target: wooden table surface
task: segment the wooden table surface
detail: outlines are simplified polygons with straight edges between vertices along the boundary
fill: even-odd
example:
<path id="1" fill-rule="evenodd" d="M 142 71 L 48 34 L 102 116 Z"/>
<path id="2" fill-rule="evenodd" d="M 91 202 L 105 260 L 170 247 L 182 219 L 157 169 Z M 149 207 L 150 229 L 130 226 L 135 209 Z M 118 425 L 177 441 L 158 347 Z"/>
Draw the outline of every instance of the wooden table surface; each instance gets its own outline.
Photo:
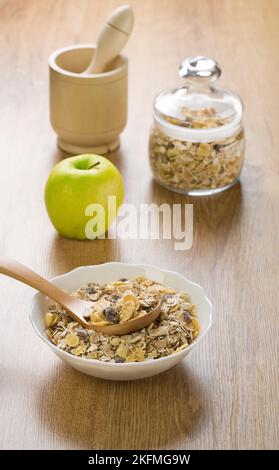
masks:
<path id="1" fill-rule="evenodd" d="M 1 159 L 0 182 L 0 251 L 25 263 L 42 274 L 51 277 L 79 266 L 117 260 L 128 262 L 146 262 L 179 272 L 203 285 L 214 305 L 214 322 L 209 334 L 183 364 L 157 377 L 136 382 L 124 383 L 107 382 L 83 375 L 63 364 L 35 335 L 27 317 L 33 290 L 6 277 L 0 276 L 1 338 L 0 345 L 0 447 L 6 449 L 80 449 L 163 448 L 184 449 L 279 448 L 278 303 L 279 142 L 279 54 L 279 2 L 275 0 L 130 0 L 135 11 L 136 27 L 126 50 L 130 60 L 129 122 L 122 136 L 121 150 L 110 156 L 125 176 L 126 202 L 194 203 L 194 245 L 189 251 L 174 251 L 173 241 L 122 240 L 74 241 L 59 237 L 50 224 L 44 206 L 43 191 L 48 172 L 61 158 L 48 118 L 48 81 L 47 58 L 52 51 L 67 44 L 92 42 L 108 13 L 123 1 L 104 0 L 0 0 L 0 99 Z M 238 92 L 244 100 L 247 143 L 246 161 L 240 184 L 219 196 L 202 199 L 192 199 L 170 193 L 153 182 L 148 165 L 147 147 L 153 96 L 163 88 L 181 83 L 176 71 L 182 59 L 197 54 L 213 56 L 223 65 L 222 84 Z"/>

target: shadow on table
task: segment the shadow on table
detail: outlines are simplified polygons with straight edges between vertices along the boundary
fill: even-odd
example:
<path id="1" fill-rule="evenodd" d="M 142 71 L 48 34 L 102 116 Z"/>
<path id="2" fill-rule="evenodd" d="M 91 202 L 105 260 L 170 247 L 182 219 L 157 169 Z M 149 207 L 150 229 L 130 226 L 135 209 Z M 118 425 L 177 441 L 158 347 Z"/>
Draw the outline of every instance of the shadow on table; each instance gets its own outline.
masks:
<path id="1" fill-rule="evenodd" d="M 205 226 L 216 232 L 218 229 L 221 233 L 228 225 L 237 224 L 239 222 L 241 214 L 243 202 L 243 197 L 241 183 L 238 181 L 235 185 L 223 192 L 209 196 L 188 196 L 172 192 L 164 188 L 153 179 L 150 183 L 148 190 L 148 195 L 149 199 L 155 202 L 159 205 L 164 203 L 175 204 L 193 204 L 194 214 L 194 229 L 201 228 Z"/>
<path id="2" fill-rule="evenodd" d="M 168 448 L 185 442 L 188 434 L 192 432 L 202 417 L 202 404 L 201 390 L 196 378 L 191 371 L 180 365 L 158 376 L 142 380 L 130 382 L 114 382 L 106 381 L 87 376 L 63 365 L 59 366 L 47 383 L 42 385 L 38 395 L 38 400 L 36 404 L 38 415 L 50 429 L 67 443 L 66 447 L 86 449 L 141 449 Z"/>
<path id="3" fill-rule="evenodd" d="M 123 157 L 123 152 L 121 148 L 121 146 L 118 150 L 111 152 L 104 156 L 107 158 L 122 172 L 125 161 Z M 52 153 L 49 157 L 52 159 L 53 165 L 54 165 L 67 158 L 75 156 L 73 155 L 68 153 L 57 147 L 55 147 Z"/>
<path id="4" fill-rule="evenodd" d="M 52 272 L 52 275 L 55 275 L 67 272 L 80 266 L 93 265 L 118 260 L 118 245 L 117 240 L 111 239 L 102 240 L 97 239 L 93 241 L 87 240 L 82 241 L 69 239 L 63 237 L 59 235 L 56 235 L 53 240 L 50 251 L 50 260 Z"/>
<path id="5" fill-rule="evenodd" d="M 52 150 L 54 151 L 50 154 L 49 155 L 49 159 L 52 163 L 53 167 L 61 161 L 70 156 L 65 153 L 60 149 L 57 147 L 56 147 Z"/>

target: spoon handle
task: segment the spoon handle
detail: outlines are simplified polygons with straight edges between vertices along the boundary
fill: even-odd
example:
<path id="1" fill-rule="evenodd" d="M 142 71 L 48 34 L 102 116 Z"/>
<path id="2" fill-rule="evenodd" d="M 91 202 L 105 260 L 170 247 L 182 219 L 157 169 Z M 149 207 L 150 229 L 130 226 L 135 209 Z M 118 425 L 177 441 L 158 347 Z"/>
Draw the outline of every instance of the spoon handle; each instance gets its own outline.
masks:
<path id="1" fill-rule="evenodd" d="M 0 257 L 0 273 L 1 273 L 17 280 L 34 288 L 52 299 L 60 304 L 68 310 L 68 308 L 72 308 L 75 300 L 74 298 L 47 280 L 20 263 L 14 260 L 7 257 Z"/>

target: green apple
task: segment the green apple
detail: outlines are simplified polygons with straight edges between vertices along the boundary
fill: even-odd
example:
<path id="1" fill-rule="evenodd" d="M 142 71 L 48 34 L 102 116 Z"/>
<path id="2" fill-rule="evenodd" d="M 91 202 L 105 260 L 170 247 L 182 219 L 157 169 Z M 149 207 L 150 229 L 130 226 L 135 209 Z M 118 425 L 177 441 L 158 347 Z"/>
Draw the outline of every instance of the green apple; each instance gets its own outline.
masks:
<path id="1" fill-rule="evenodd" d="M 69 238 L 82 239 L 95 238 L 102 235 L 106 232 L 116 216 L 117 211 L 122 202 L 124 193 L 122 176 L 114 164 L 104 157 L 92 154 L 85 154 L 65 159 L 57 164 L 53 169 L 48 178 L 45 189 L 45 202 L 49 217 L 56 230 L 62 235 Z M 95 205 L 100 205 L 105 216 L 104 224 L 99 224 L 92 237 L 88 233 L 88 222 L 92 219 Z M 115 211 L 111 211 L 109 202 L 113 198 L 115 202 Z"/>

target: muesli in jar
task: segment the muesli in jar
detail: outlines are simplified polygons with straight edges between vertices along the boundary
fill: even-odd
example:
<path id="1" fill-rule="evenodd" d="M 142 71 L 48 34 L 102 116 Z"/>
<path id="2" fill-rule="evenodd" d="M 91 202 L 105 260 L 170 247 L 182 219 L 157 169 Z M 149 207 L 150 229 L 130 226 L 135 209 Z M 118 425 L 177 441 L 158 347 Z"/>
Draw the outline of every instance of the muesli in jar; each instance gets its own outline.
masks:
<path id="1" fill-rule="evenodd" d="M 240 174 L 242 168 L 244 156 L 244 134 L 242 130 L 233 136 L 221 141 L 206 142 L 200 143 L 192 142 L 175 139 L 160 131 L 161 130 L 154 124 L 150 139 L 150 163 L 155 179 L 160 183 L 166 187 L 184 191 L 199 190 L 204 190 L 222 188 L 232 185 L 237 179 Z"/>
<path id="2" fill-rule="evenodd" d="M 203 57 L 196 57 L 185 60 L 180 69 L 180 76 L 185 79 L 185 85 L 178 89 L 163 90 L 156 98 L 154 104 L 154 121 L 150 135 L 149 154 L 151 169 L 156 180 L 169 189 L 187 194 L 211 194 L 226 189 L 236 182 L 242 169 L 244 158 L 244 134 L 242 122 L 243 108 L 240 98 L 230 91 L 215 87 L 211 84 L 220 76 L 221 70 L 219 66 L 214 60 Z"/>

